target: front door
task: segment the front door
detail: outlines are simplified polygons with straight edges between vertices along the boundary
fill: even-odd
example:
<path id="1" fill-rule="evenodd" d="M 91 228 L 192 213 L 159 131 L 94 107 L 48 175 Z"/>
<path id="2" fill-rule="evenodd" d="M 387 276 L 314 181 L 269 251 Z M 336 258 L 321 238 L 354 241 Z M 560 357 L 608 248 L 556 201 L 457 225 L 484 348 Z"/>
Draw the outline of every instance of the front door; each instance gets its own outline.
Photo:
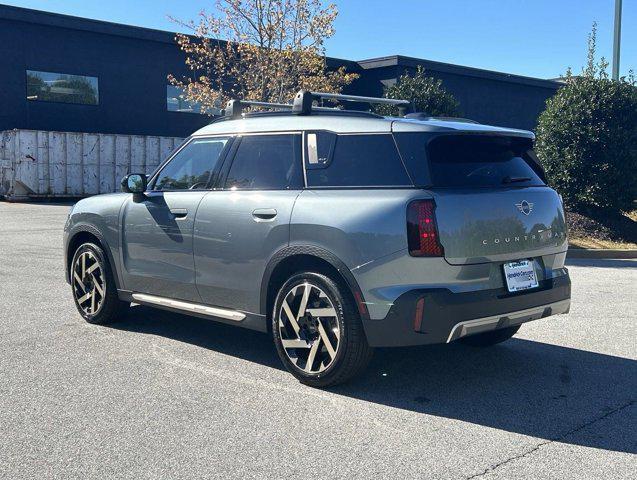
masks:
<path id="1" fill-rule="evenodd" d="M 150 182 L 149 189 L 141 199 L 131 198 L 124 206 L 121 219 L 122 225 L 122 240 L 121 259 L 125 287 L 128 291 L 197 302 L 201 300 L 196 289 L 193 253 L 193 232 L 195 216 L 200 203 L 214 181 L 220 159 L 226 150 L 228 137 L 193 138 L 179 150 Z"/>

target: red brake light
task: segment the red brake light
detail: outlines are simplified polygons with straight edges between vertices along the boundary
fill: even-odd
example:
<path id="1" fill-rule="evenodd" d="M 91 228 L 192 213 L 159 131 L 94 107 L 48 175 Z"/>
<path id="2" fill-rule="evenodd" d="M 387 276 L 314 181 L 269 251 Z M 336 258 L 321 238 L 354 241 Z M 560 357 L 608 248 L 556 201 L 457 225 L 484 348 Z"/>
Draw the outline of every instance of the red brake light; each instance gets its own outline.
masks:
<path id="1" fill-rule="evenodd" d="M 408 245 L 410 255 L 415 256 L 439 257 L 444 255 L 443 248 L 439 241 L 435 215 L 435 204 L 433 200 L 418 200 L 410 203 L 407 209 L 407 223 Z"/>

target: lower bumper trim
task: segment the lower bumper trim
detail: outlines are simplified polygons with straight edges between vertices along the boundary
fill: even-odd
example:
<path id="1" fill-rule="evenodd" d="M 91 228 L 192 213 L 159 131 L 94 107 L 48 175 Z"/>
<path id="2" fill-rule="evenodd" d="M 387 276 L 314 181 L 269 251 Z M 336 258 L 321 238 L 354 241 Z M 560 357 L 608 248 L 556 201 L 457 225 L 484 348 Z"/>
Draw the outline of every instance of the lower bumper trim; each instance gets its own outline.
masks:
<path id="1" fill-rule="evenodd" d="M 446 342 L 449 343 L 465 336 L 481 333 L 488 331 L 517 325 L 534 320 L 550 316 L 568 312 L 570 305 L 570 299 L 567 299 L 547 305 L 540 306 L 506 314 L 490 316 L 458 323 L 452 329 Z"/>
<path id="2" fill-rule="evenodd" d="M 570 278 L 567 274 L 541 281 L 538 288 L 517 293 L 509 293 L 506 288 L 455 293 L 447 289 L 415 289 L 405 292 L 395 300 L 386 317 L 382 319 L 363 319 L 366 337 L 371 346 L 380 347 L 419 345 L 450 342 L 464 336 L 514 325 L 537 319 L 568 312 L 570 304 Z M 420 314 L 417 306 L 420 299 L 424 299 L 421 322 L 415 322 L 415 316 Z M 420 328 L 416 330 L 418 323 Z"/>

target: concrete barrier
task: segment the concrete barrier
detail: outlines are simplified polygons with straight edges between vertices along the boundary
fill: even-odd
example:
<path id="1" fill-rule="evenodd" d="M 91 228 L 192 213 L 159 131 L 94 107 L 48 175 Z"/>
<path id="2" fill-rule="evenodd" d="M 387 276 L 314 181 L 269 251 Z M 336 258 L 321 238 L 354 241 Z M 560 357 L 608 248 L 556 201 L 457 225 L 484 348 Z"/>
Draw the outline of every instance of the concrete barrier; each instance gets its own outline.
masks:
<path id="1" fill-rule="evenodd" d="M 600 259 L 633 259 L 637 258 L 637 250 L 619 249 L 591 249 L 569 248 L 567 254 L 567 258 L 577 258 Z"/>
<path id="2" fill-rule="evenodd" d="M 122 177 L 131 172 L 152 173 L 159 164 L 181 143 L 182 139 L 174 137 L 142 136 L 23 130 L 8 130 L 0 132 L 0 197 L 10 200 L 25 200 L 41 198 L 58 198 L 81 197 L 118 191 Z"/>

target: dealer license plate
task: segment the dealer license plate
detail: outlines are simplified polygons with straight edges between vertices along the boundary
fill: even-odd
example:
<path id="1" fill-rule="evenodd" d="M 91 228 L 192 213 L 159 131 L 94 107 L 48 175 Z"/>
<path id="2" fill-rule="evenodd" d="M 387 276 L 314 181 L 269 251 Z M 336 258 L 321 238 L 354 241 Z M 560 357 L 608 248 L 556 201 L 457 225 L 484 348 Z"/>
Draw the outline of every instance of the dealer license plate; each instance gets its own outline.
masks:
<path id="1" fill-rule="evenodd" d="M 538 282 L 534 267 L 533 261 L 529 260 L 520 260 L 515 262 L 505 263 L 503 267 L 508 290 L 510 292 L 516 292 L 533 288 L 538 287 Z"/>

